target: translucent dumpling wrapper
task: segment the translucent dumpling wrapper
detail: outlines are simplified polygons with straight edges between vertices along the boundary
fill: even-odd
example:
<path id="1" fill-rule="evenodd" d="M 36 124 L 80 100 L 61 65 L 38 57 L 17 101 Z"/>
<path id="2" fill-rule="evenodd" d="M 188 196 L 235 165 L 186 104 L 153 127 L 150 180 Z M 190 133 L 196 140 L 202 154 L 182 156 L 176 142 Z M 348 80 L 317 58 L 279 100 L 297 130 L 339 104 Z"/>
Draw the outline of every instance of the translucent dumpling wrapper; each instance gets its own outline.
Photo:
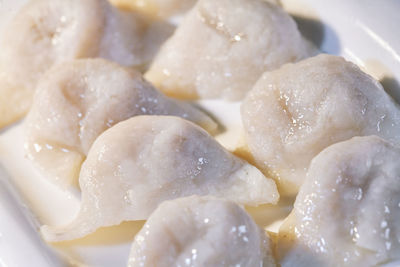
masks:
<path id="1" fill-rule="evenodd" d="M 37 81 L 53 65 L 68 60 L 80 58 L 101 57 L 126 65 L 141 65 L 148 62 L 160 44 L 168 35 L 161 32 L 160 28 L 146 22 L 134 13 L 121 11 L 113 7 L 105 0 L 68 0 L 30 0 L 16 15 L 5 30 L 0 43 L 0 127 L 11 123 L 25 115 L 30 107 Z M 161 37 L 155 38 L 151 31 L 157 31 Z"/>
<path id="2" fill-rule="evenodd" d="M 225 198 L 241 204 L 252 205 L 277 202 L 279 197 L 275 183 L 272 179 L 266 178 L 258 169 L 228 152 L 205 131 L 194 124 L 178 117 L 162 116 L 137 116 L 117 124 L 100 135 L 96 140 L 90 150 L 86 160 L 82 165 L 79 181 L 82 193 L 81 210 L 73 222 L 64 227 L 52 227 L 44 226 L 41 231 L 47 241 L 59 241 L 78 238 L 93 232 L 99 227 L 115 225 L 127 220 L 146 220 L 156 207 L 163 201 L 191 195 L 209 195 Z"/>
<path id="3" fill-rule="evenodd" d="M 295 194 L 303 181 L 308 167 L 312 158 L 329 145 L 346 140 L 354 136 L 376 135 L 396 143 L 400 142 L 400 110 L 398 106 L 384 90 L 379 82 L 363 72 L 355 65 L 340 57 L 328 55 L 321 55 L 293 64 L 287 64 L 278 70 L 264 74 L 245 98 L 241 108 L 242 120 L 244 125 L 248 147 L 258 167 L 266 173 L 276 178 L 280 192 L 284 194 Z"/>
<path id="4" fill-rule="evenodd" d="M 39 83 L 32 107 L 26 119 L 26 137 L 25 148 L 28 155 L 43 171 L 49 178 L 61 185 L 68 185 L 77 180 L 81 164 L 95 139 L 104 131 L 119 122 L 137 115 L 171 115 L 183 117 L 196 123 L 211 132 L 216 130 L 217 124 L 204 113 L 188 103 L 168 98 L 163 95 L 151 85 L 143 79 L 141 74 L 136 71 L 102 59 L 83 59 L 62 63 L 55 66 L 45 74 Z"/>
<path id="5" fill-rule="evenodd" d="M 131 249 L 128 266 L 132 267 L 145 266 L 157 266 L 161 267 L 178 266 L 237 266 L 248 267 L 259 266 L 269 267 L 276 266 L 272 253 L 269 239 L 246 212 L 243 208 L 230 201 L 208 197 L 192 196 L 163 202 L 152 214 L 142 229 L 136 236 Z"/>
<path id="6" fill-rule="evenodd" d="M 299 192 L 294 205 L 294 209 L 288 219 L 280 229 L 280 238 L 278 246 L 282 266 L 376 266 L 400 259 L 400 152 L 400 148 L 389 143 L 375 136 L 357 137 L 328 147 L 312 160 L 306 179 Z"/>
<path id="7" fill-rule="evenodd" d="M 166 94 L 182 98 L 224 98 L 232 100 L 238 100 L 243 98 L 264 71 L 275 69 L 284 63 L 296 61 L 310 55 L 313 51 L 308 43 L 303 40 L 293 19 L 278 6 L 261 0 L 199 0 L 195 6 L 186 16 L 171 38 L 163 45 L 145 76 Z"/>

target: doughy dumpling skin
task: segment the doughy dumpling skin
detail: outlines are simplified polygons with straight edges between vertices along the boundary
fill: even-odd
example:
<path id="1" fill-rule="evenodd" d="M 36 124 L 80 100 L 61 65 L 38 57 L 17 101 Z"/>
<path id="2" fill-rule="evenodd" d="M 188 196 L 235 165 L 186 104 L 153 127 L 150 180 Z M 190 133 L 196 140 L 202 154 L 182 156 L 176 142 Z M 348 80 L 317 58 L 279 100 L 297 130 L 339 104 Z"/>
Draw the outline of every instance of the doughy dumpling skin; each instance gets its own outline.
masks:
<path id="1" fill-rule="evenodd" d="M 271 250 L 269 238 L 265 234 L 255 223 L 243 208 L 232 202 L 215 198 L 193 196 L 164 202 L 154 211 L 142 229 L 136 236 L 132 246 L 128 267 L 151 266 L 167 267 L 174 266 L 202 266 L 217 267 L 222 266 L 263 267 L 276 266 Z"/>
<path id="2" fill-rule="evenodd" d="M 83 59 L 63 63 L 56 66 L 47 72 L 39 83 L 32 107 L 26 119 L 26 139 L 25 146 L 28 156 L 41 167 L 41 169 L 60 184 L 69 184 L 77 178 L 80 166 L 95 139 L 104 131 L 119 122 L 137 115 L 169 115 L 180 116 L 196 123 L 213 133 L 217 126 L 206 114 L 189 104 L 165 97 L 147 82 L 143 80 L 141 74 L 136 71 L 102 59 Z"/>
<path id="3" fill-rule="evenodd" d="M 275 183 L 272 179 L 267 178 L 256 168 L 228 152 L 205 131 L 192 123 L 178 117 L 162 116 L 137 116 L 117 124 L 100 135 L 96 140 L 90 150 L 86 160 L 82 165 L 79 181 L 82 193 L 81 211 L 73 222 L 65 227 L 57 228 L 44 227 L 42 232 L 48 241 L 58 241 L 77 238 L 88 234 L 103 226 L 115 225 L 126 220 L 142 220 L 147 219 L 154 209 L 163 201 L 191 195 L 211 195 L 228 199 L 242 204 L 253 205 L 268 203 L 277 203 L 279 196 Z"/>
<path id="4" fill-rule="evenodd" d="M 106 0 L 32 0 L 22 8 L 6 29 L 0 43 L 0 127 L 11 123 L 25 115 L 29 109 L 37 82 L 42 75 L 54 64 L 77 58 L 103 57 L 125 65 L 139 65 L 148 61 L 150 57 L 147 53 L 147 48 L 153 52 L 152 43 L 144 45 L 143 40 L 147 40 L 146 26 L 134 13 L 122 12 L 109 5 Z"/>
<path id="5" fill-rule="evenodd" d="M 288 64 L 277 70 L 263 75 L 246 97 L 241 107 L 242 119 L 245 128 L 248 147 L 258 167 L 265 172 L 276 178 L 281 194 L 295 194 L 302 183 L 311 160 L 315 156 L 326 147 L 337 142 L 346 140 L 354 136 L 377 135 L 396 143 L 400 142 L 400 112 L 399 108 L 383 89 L 379 82 L 363 72 L 355 65 L 340 57 L 328 55 L 321 55 L 293 64 Z"/>
<path id="6" fill-rule="evenodd" d="M 298 194 L 290 219 L 281 227 L 279 244 L 282 266 L 374 266 L 400 259 L 400 148 L 392 145 L 382 139 L 375 136 L 357 137 L 350 140 L 333 145 L 322 151 L 311 163 L 307 177 Z"/>
<path id="7" fill-rule="evenodd" d="M 195 6 L 186 16 L 171 38 L 163 45 L 145 76 L 149 80 L 168 95 L 184 98 L 216 98 L 221 97 L 232 100 L 238 100 L 243 98 L 264 71 L 274 69 L 287 62 L 296 61 L 310 54 L 310 48 L 301 36 L 292 18 L 279 7 L 261 0 L 199 0 Z"/>

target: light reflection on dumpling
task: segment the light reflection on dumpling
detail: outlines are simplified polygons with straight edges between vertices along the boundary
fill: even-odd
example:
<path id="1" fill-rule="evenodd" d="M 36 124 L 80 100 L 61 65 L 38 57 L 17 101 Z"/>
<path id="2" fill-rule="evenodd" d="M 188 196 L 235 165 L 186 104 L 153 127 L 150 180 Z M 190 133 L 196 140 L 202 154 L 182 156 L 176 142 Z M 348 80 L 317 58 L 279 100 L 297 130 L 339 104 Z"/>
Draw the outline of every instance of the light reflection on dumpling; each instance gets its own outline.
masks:
<path id="1" fill-rule="evenodd" d="M 216 98 L 221 97 L 233 100 L 238 100 L 243 98 L 264 71 L 274 69 L 287 62 L 292 62 L 311 55 L 311 49 L 301 36 L 292 18 L 279 7 L 261 0 L 200 0 L 186 16 L 171 38 L 163 45 L 145 76 L 166 94 L 184 98 Z"/>
<path id="2" fill-rule="evenodd" d="M 280 230 L 280 239 L 278 247 L 280 251 L 282 266 L 374 266 L 395 260 L 400 260 L 400 148 L 389 143 L 375 136 L 357 137 L 328 147 L 312 160 L 306 179 L 299 192 L 291 214 Z"/>
<path id="3" fill-rule="evenodd" d="M 67 185 L 77 179 L 81 164 L 95 139 L 104 131 L 119 122 L 137 115 L 171 115 L 183 117 L 196 123 L 213 133 L 217 126 L 206 114 L 189 104 L 168 98 L 164 96 L 142 78 L 141 74 L 136 71 L 102 59 L 83 59 L 63 63 L 54 67 L 44 75 L 38 86 L 31 110 L 26 120 L 26 138 L 25 147 L 28 155 L 43 171 L 50 178 L 62 185 Z"/>
<path id="4" fill-rule="evenodd" d="M 276 178 L 281 194 L 295 194 L 302 183 L 311 160 L 315 156 L 326 147 L 337 142 L 346 140 L 354 136 L 377 135 L 396 143 L 400 143 L 400 109 L 386 93 L 380 84 L 370 76 L 364 73 L 355 65 L 340 57 L 328 55 L 321 55 L 293 64 L 287 64 L 278 70 L 264 74 L 247 96 L 242 105 L 241 111 L 249 149 L 258 167 Z"/>
<path id="5" fill-rule="evenodd" d="M 106 0 L 31 0 L 20 10 L 7 27 L 1 39 L 0 46 L 0 127 L 11 123 L 25 115 L 30 107 L 37 81 L 53 65 L 65 61 L 80 58 L 102 57 L 126 65 L 140 65 L 148 63 L 161 43 L 167 36 L 155 26 L 146 22 L 135 13 L 118 10 L 110 5 Z M 157 31 L 162 38 L 155 38 L 150 31 Z"/>
<path id="6" fill-rule="evenodd" d="M 205 131 L 192 123 L 178 117 L 162 116 L 137 116 L 117 124 L 100 135 L 93 144 L 81 169 L 79 181 L 82 193 L 81 210 L 77 217 L 68 225 L 64 227 L 53 227 L 43 226 L 42 232 L 48 241 L 59 241 L 78 238 L 93 232 L 99 227 L 116 225 L 125 220 L 140 220 L 147 219 L 154 209 L 163 201 L 191 195 L 209 195 L 225 198 L 241 204 L 256 205 L 267 203 L 277 203 L 279 196 L 274 180 L 265 177 L 258 169 L 228 152 Z"/>
<path id="7" fill-rule="evenodd" d="M 164 202 L 154 211 L 142 229 L 136 236 L 131 249 L 128 266 L 132 267 L 141 266 L 157 266 L 161 267 L 178 266 L 236 266 L 249 267 L 260 266 L 271 267 L 276 265 L 271 251 L 269 238 L 265 234 L 255 223 L 243 208 L 230 201 L 208 197 L 193 196 Z"/>

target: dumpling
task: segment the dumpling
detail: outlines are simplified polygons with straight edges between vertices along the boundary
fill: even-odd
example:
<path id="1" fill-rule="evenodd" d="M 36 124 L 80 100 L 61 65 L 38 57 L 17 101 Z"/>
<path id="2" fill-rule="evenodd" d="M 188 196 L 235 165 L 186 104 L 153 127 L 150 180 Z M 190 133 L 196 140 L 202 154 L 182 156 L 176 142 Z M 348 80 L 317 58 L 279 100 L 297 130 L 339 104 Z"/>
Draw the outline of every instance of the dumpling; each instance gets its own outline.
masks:
<path id="1" fill-rule="evenodd" d="M 151 43 L 145 45 L 141 39 L 147 36 L 146 25 L 134 13 L 122 12 L 109 5 L 106 0 L 31 0 L 22 8 L 6 29 L 0 43 L 0 127 L 11 123 L 25 115 L 30 107 L 37 81 L 52 65 L 71 59 L 94 57 L 103 57 L 127 65 L 138 65 L 146 63 L 150 57 L 146 51 L 147 47 L 154 53 Z M 161 40 L 153 39 L 160 42 Z"/>
<path id="2" fill-rule="evenodd" d="M 355 65 L 340 57 L 328 55 L 321 55 L 293 64 L 288 64 L 277 70 L 263 75 L 246 97 L 241 108 L 242 119 L 245 129 L 248 147 L 258 167 L 266 173 L 276 178 L 281 194 L 295 194 L 302 183 L 311 160 L 315 156 L 326 147 L 337 142 L 346 140 L 354 136 L 377 135 L 396 143 L 400 142 L 400 109 L 386 93 L 380 84 L 370 76 L 364 73 Z"/>
<path id="3" fill-rule="evenodd" d="M 167 94 L 182 98 L 216 98 L 220 97 L 232 100 L 238 100 L 243 98 L 264 71 L 274 69 L 287 62 L 293 62 L 310 55 L 311 49 L 301 36 L 292 18 L 279 7 L 261 0 L 199 0 L 195 6 L 188 14 L 177 29 L 174 34 L 162 47 L 145 76 L 150 81 Z"/>
<path id="4" fill-rule="evenodd" d="M 141 266 L 157 266 L 161 267 L 178 266 L 240 266 L 244 267 L 263 266 L 276 266 L 272 253 L 269 239 L 246 212 L 243 208 L 230 201 L 208 197 L 192 196 L 164 202 L 154 211 L 142 229 L 136 236 L 131 249 L 128 266 L 132 267 Z"/>
<path id="5" fill-rule="evenodd" d="M 389 143 L 375 136 L 357 137 L 350 140 L 333 145 L 322 151 L 311 163 L 306 180 L 302 186 L 295 202 L 291 217 L 282 227 L 280 231 L 280 245 L 282 260 L 282 266 L 375 266 L 395 260 L 400 260 L 400 148 Z"/>
<path id="6" fill-rule="evenodd" d="M 48 176 L 62 185 L 70 184 L 77 179 L 81 164 L 95 139 L 104 131 L 115 124 L 136 115 L 169 115 L 180 116 L 198 124 L 211 132 L 215 131 L 217 126 L 212 119 L 192 105 L 165 97 L 142 78 L 141 74 L 133 70 L 102 59 L 83 59 L 62 63 L 55 66 L 45 74 L 39 83 L 32 107 L 26 119 L 26 137 L 25 148 L 29 158 L 39 165 Z"/>
<path id="7" fill-rule="evenodd" d="M 177 117 L 163 116 L 137 116 L 117 124 L 100 135 L 93 144 L 81 169 L 79 181 L 82 193 L 81 211 L 74 221 L 65 227 L 53 228 L 44 226 L 42 232 L 48 241 L 59 241 L 78 238 L 88 234 L 103 226 L 116 225 L 126 220 L 142 220 L 147 219 L 160 203 L 166 200 L 193 195 L 211 195 L 228 199 L 242 204 L 253 205 L 268 203 L 277 203 L 279 196 L 274 180 L 265 177 L 258 169 L 229 153 L 204 130 L 190 122 Z"/>

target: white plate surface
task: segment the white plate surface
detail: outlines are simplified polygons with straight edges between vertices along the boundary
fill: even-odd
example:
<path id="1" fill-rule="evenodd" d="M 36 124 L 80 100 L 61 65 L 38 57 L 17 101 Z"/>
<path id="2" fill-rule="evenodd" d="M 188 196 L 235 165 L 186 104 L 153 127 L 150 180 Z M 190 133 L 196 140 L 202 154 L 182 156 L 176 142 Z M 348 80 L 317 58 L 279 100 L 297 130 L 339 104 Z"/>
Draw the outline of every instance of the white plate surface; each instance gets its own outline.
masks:
<path id="1" fill-rule="evenodd" d="M 0 267 L 42 266 L 40 267 L 77 265 L 88 266 L 126 266 L 129 248 L 135 234 L 143 224 L 132 222 L 100 230 L 85 238 L 55 246 L 49 246 L 42 241 L 37 231 L 39 224 L 62 224 L 71 220 L 79 208 L 79 198 L 76 192 L 64 192 L 47 182 L 23 156 L 22 131 L 21 123 L 1 132 L 0 140 Z M 377 1 L 373 0 L 338 0 L 334 1 L 324 0 L 282 0 L 283 7 L 294 16 L 305 35 L 313 40 L 324 52 L 343 56 L 357 64 L 367 72 L 382 82 L 386 90 L 399 102 L 400 96 L 400 36 L 397 32 L 400 25 L 400 1 L 396 0 Z M 227 128 L 227 132 L 217 138 L 229 149 L 233 149 L 241 144 L 241 125 L 239 115 L 239 103 L 226 103 L 219 101 L 202 101 L 200 104 L 215 115 Z M 282 218 L 289 212 L 289 207 L 280 208 L 268 208 L 270 213 L 268 217 L 262 214 L 260 209 L 253 209 L 252 214 L 259 224 L 270 225 L 270 229 L 275 230 L 278 222 L 275 220 Z M 6 23 L 26 0 L 0 0 L 0 37 Z"/>

